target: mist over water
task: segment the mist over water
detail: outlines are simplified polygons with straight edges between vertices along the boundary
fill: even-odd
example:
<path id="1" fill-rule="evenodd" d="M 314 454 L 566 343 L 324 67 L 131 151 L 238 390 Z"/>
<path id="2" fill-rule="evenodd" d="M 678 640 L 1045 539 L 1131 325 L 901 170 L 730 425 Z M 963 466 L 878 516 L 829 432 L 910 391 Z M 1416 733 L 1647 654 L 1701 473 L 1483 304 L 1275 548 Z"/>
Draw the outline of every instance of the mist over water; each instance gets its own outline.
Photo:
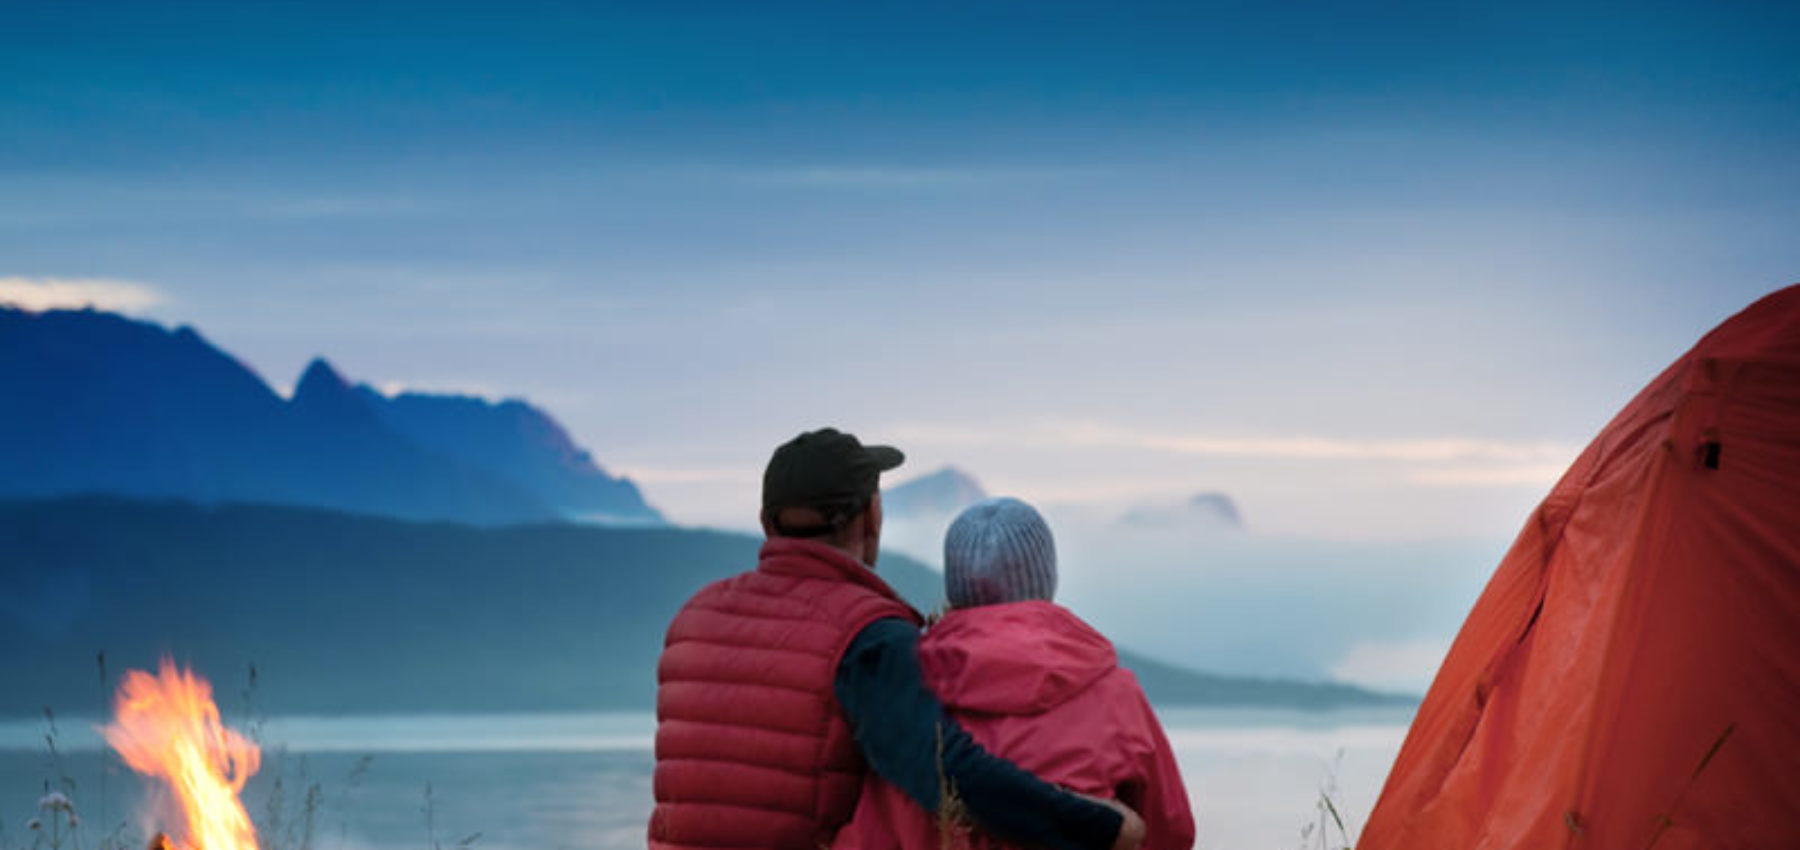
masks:
<path id="1" fill-rule="evenodd" d="M 1344 540 L 1260 534 L 1184 517 L 1182 522 L 1145 523 L 1078 507 L 1039 505 L 1055 535 L 1059 566 L 1058 602 L 1072 609 L 1119 645 L 1165 661 L 1200 670 L 1240 675 L 1340 680 L 1383 690 L 1422 694 L 1448 646 L 1510 541 L 1500 536 L 1404 540 Z M 941 569 L 941 539 L 951 515 L 892 521 L 884 531 L 884 545 Z"/>

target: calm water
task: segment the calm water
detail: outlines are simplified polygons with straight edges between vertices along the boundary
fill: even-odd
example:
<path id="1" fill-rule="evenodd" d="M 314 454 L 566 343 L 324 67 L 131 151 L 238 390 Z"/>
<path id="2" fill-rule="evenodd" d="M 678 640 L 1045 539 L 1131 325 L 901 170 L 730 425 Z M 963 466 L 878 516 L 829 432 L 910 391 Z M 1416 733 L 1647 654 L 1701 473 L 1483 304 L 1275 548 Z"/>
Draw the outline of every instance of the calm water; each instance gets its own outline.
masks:
<path id="1" fill-rule="evenodd" d="M 245 794 L 267 850 L 426 850 L 435 842 L 448 848 L 476 834 L 472 847 L 502 850 L 607 850 L 642 847 L 650 796 L 652 718 L 645 714 L 273 719 L 254 731 L 265 744 L 264 766 Z M 1161 713 L 1193 801 L 1202 847 L 1235 850 L 1300 847 L 1302 826 L 1317 822 L 1319 791 L 1335 783 L 1334 798 L 1354 831 L 1370 809 L 1406 730 L 1408 711 L 1306 712 L 1170 709 Z M 79 835 L 83 848 L 92 848 L 106 826 L 122 829 L 128 847 L 139 847 L 157 822 L 151 786 L 102 752 L 90 721 L 58 720 L 58 755 L 49 754 L 43 720 L 0 721 L 0 850 L 31 846 L 25 827 L 47 782 L 73 781 L 73 796 L 84 819 Z"/>

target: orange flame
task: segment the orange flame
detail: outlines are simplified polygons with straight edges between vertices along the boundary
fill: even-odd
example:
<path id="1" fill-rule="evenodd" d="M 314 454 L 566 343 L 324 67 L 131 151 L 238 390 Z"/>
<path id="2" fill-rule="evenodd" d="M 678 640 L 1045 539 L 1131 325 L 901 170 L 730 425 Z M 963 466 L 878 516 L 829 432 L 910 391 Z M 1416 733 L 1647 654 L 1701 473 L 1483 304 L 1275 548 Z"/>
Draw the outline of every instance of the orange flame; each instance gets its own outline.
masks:
<path id="1" fill-rule="evenodd" d="M 260 748 L 238 733 L 223 726 L 208 682 L 164 657 L 157 676 L 134 670 L 127 673 L 116 696 L 116 719 L 102 730 L 107 741 L 134 771 L 166 781 L 179 808 L 182 823 L 174 845 L 181 850 L 258 850 L 253 827 L 238 794 L 260 765 Z"/>

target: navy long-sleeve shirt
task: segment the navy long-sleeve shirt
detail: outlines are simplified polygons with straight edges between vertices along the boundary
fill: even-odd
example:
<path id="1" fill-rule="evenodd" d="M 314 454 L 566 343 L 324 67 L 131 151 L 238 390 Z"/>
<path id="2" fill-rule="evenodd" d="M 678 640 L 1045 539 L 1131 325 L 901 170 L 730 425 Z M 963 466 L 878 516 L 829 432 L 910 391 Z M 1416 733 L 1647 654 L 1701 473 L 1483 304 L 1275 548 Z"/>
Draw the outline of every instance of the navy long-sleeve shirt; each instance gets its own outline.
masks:
<path id="1" fill-rule="evenodd" d="M 931 812 L 938 811 L 941 779 L 947 779 L 975 824 L 994 837 L 1011 843 L 1063 850 L 1104 850 L 1112 845 L 1123 822 L 1120 813 L 1042 781 L 1017 766 L 984 750 L 948 715 L 941 701 L 925 687 L 916 649 L 920 635 L 916 626 L 898 618 L 879 619 L 858 633 L 843 656 L 834 679 L 834 692 L 849 720 L 856 739 L 871 769 Z"/>

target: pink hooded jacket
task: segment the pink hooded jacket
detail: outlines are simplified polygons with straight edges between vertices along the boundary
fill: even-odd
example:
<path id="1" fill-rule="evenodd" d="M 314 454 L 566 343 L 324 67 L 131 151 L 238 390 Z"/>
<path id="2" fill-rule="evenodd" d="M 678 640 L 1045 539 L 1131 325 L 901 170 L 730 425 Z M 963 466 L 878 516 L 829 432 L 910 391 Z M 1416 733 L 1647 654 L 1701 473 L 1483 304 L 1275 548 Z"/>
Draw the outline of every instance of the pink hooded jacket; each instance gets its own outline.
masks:
<path id="1" fill-rule="evenodd" d="M 925 681 L 979 744 L 1044 779 L 1086 794 L 1120 799 L 1143 816 L 1148 830 L 1143 850 L 1186 850 L 1194 845 L 1195 829 L 1184 787 L 1167 740 L 1133 674 L 1119 666 L 1111 642 L 1065 608 L 1050 602 L 1027 601 L 954 610 L 926 632 L 919 647 Z M 943 837 L 935 819 L 899 790 L 870 772 L 851 820 L 840 830 L 833 845 L 838 850 L 936 850 Z M 995 846 L 992 841 L 954 835 L 950 846 Z"/>

